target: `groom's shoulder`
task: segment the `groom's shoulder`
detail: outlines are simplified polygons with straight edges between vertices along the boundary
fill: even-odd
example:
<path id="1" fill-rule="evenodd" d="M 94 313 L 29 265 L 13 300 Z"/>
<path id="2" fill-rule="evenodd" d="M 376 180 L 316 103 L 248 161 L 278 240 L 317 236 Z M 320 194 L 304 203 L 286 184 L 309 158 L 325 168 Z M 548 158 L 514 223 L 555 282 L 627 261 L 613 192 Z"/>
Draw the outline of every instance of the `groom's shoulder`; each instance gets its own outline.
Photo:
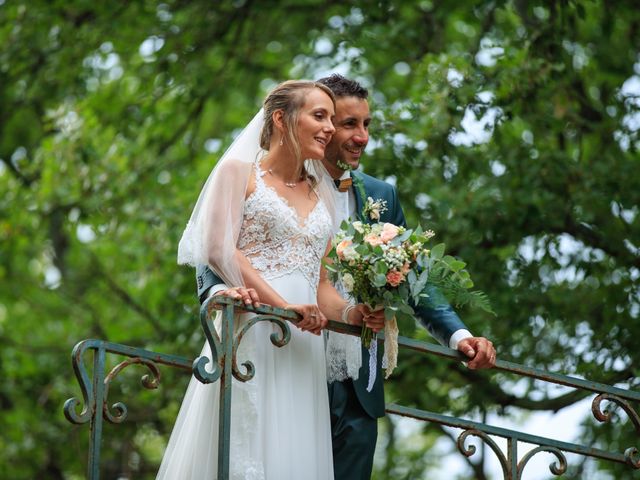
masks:
<path id="1" fill-rule="evenodd" d="M 365 187 L 374 188 L 380 190 L 387 191 L 391 191 L 395 188 L 393 185 L 385 181 L 367 174 L 363 172 L 359 171 L 354 171 L 354 175 L 362 179 Z"/>

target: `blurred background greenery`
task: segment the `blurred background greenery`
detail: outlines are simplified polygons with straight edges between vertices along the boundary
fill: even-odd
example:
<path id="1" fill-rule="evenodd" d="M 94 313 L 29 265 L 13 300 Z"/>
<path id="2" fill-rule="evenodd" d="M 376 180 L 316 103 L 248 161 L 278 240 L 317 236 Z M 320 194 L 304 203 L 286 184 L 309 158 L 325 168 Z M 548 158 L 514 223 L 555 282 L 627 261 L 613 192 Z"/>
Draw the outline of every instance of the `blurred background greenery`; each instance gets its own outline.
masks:
<path id="1" fill-rule="evenodd" d="M 177 243 L 201 186 L 219 156 L 274 84 L 288 78 L 315 78 L 337 71 L 360 81 L 372 91 L 372 139 L 363 162 L 366 172 L 396 183 L 410 223 L 434 229 L 450 252 L 465 259 L 478 287 L 489 294 L 498 317 L 463 310 L 460 314 L 474 332 L 492 338 L 502 359 L 629 388 L 638 388 L 640 319 L 640 173 L 640 12 L 635 1 L 574 0 L 506 1 L 255 1 L 249 0 L 85 1 L 0 0 L 0 467 L 6 479 L 69 479 L 84 478 L 89 426 L 71 426 L 62 415 L 63 400 L 80 393 L 68 358 L 75 342 L 92 337 L 194 358 L 203 342 L 197 317 L 194 271 L 176 264 Z M 478 374 L 441 360 L 402 353 L 399 368 L 387 385 L 387 399 L 465 417 L 524 418 L 529 412 L 562 410 L 585 396 L 504 375 Z M 110 399 L 127 403 L 130 417 L 125 424 L 104 426 L 103 478 L 153 479 L 188 379 L 185 374 L 164 369 L 160 389 L 148 392 L 139 385 L 141 368 L 125 369 L 113 386 Z M 428 424 L 403 444 L 398 425 L 387 418 L 380 436 L 375 478 L 491 478 L 482 453 L 463 461 L 463 473 L 442 473 L 443 450 L 454 451 L 451 433 Z M 595 426 L 586 406 L 579 442 L 619 451 L 639 443 L 624 413 L 612 426 Z M 633 478 L 628 468 L 578 459 L 564 478 Z M 427 339 L 425 331 L 402 332 Z"/>

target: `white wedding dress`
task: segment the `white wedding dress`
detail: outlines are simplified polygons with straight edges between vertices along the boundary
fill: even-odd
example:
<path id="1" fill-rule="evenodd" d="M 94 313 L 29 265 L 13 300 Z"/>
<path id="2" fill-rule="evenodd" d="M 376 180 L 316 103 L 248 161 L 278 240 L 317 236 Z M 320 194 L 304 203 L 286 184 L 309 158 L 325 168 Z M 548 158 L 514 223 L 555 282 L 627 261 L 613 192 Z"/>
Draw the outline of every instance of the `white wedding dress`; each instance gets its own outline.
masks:
<path id="1" fill-rule="evenodd" d="M 259 322 L 250 329 L 241 342 L 237 358 L 239 364 L 250 359 L 255 365 L 255 377 L 246 383 L 233 379 L 231 416 L 230 475 L 233 480 L 333 480 L 333 472 L 330 422 L 323 337 L 300 331 L 290 323 L 291 341 L 282 348 L 275 347 L 268 337 L 279 328 L 268 322 Z M 315 304 L 321 263 L 331 233 L 331 220 L 326 207 L 320 200 L 305 219 L 301 219 L 294 208 L 262 180 L 264 173 L 256 163 L 256 189 L 246 200 L 238 247 L 262 276 L 287 302 L 295 304 Z M 169 480 L 208 480 L 217 478 L 219 382 L 206 385 L 192 377 L 175 425 L 157 478 Z M 202 353 L 210 357 L 210 349 L 206 344 Z"/>

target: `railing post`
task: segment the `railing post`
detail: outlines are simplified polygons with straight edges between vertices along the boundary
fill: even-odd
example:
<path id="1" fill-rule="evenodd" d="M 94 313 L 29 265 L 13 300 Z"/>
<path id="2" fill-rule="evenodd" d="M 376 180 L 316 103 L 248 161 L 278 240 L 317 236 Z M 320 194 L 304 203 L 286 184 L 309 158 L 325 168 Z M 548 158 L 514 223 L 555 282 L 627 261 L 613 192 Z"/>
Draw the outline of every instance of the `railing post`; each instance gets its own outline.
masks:
<path id="1" fill-rule="evenodd" d="M 520 476 L 518 470 L 518 451 L 517 446 L 518 440 L 510 436 L 507 440 L 507 459 L 508 465 L 507 480 L 520 480 Z"/>
<path id="2" fill-rule="evenodd" d="M 90 426 L 90 433 L 88 476 L 88 480 L 99 480 L 100 472 L 100 457 L 101 441 L 103 421 L 104 387 L 105 365 L 105 348 L 101 344 L 94 352 L 93 382 L 92 395 L 90 399 L 90 411 L 91 415 Z"/>
<path id="3" fill-rule="evenodd" d="M 230 447 L 231 415 L 232 373 L 233 344 L 234 340 L 233 335 L 234 305 L 230 303 L 224 305 L 222 318 L 221 341 L 223 352 L 220 359 L 222 363 L 222 371 L 220 379 L 219 433 L 218 446 L 218 480 L 226 480 L 229 478 L 230 462 Z"/>

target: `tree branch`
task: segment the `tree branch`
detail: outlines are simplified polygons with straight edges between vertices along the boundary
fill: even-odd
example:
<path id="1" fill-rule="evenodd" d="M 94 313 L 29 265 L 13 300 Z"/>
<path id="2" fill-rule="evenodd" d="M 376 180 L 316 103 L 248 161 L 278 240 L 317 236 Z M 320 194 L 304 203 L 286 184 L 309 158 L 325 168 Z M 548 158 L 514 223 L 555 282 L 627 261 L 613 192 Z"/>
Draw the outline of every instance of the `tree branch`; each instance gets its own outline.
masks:
<path id="1" fill-rule="evenodd" d="M 516 407 L 531 411 L 551 411 L 556 413 L 562 409 L 568 407 L 589 396 L 596 393 L 583 390 L 575 390 L 553 398 L 546 398 L 539 400 L 533 400 L 527 397 L 519 397 L 504 391 L 499 386 L 487 381 L 476 372 L 458 364 L 453 364 L 453 368 L 466 382 L 481 385 L 487 397 L 492 398 L 493 403 L 502 407 Z M 619 372 L 615 372 L 611 376 L 598 380 L 602 383 L 609 384 L 614 384 L 634 377 L 632 370 L 624 370 Z"/>
<path id="2" fill-rule="evenodd" d="M 89 252 L 95 267 L 97 277 L 102 279 L 112 292 L 121 300 L 133 310 L 149 322 L 156 332 L 166 335 L 166 331 L 152 313 L 141 305 L 126 291 L 116 283 L 116 281 L 106 272 L 99 259 L 93 252 Z"/>

